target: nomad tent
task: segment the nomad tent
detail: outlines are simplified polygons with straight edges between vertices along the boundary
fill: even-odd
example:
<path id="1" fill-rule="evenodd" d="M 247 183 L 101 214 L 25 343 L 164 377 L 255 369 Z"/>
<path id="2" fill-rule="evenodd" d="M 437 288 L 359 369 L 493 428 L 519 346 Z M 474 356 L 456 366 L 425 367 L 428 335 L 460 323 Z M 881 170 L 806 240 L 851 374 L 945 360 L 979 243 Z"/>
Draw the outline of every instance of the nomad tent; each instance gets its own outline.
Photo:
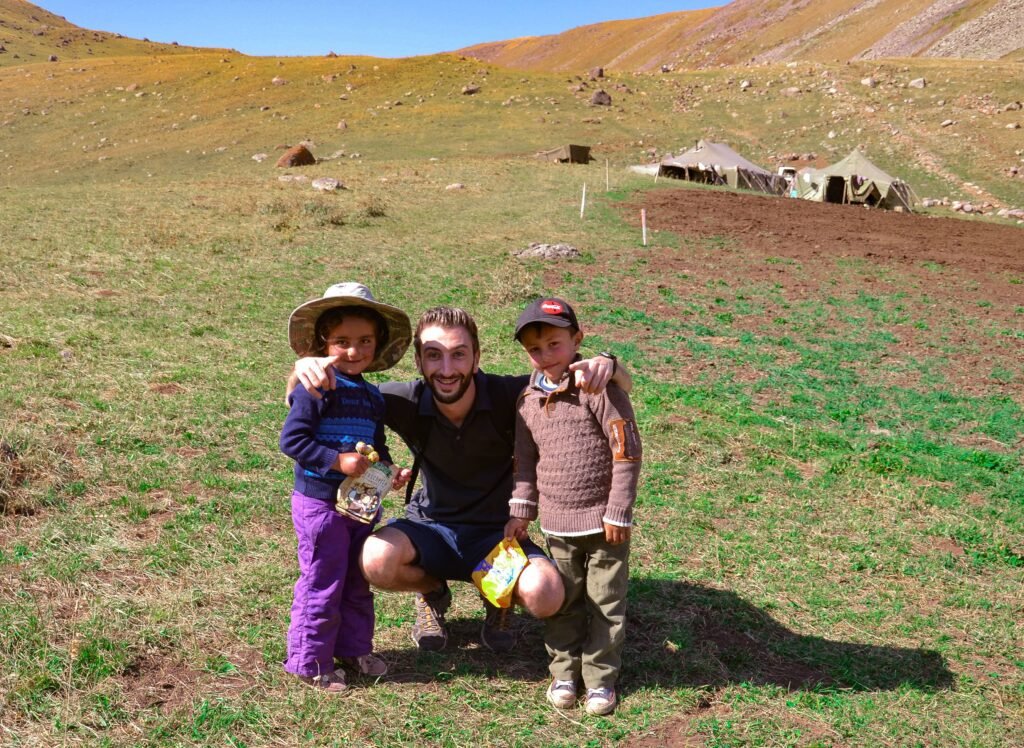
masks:
<path id="1" fill-rule="evenodd" d="M 886 173 L 870 161 L 857 149 L 840 161 L 822 169 L 806 169 L 801 171 L 798 177 L 800 197 L 813 201 L 849 204 L 860 204 L 889 209 L 899 208 L 909 211 L 913 209 L 912 191 L 906 183 Z"/>
<path id="2" fill-rule="evenodd" d="M 578 163 L 587 164 L 591 159 L 589 146 L 577 145 L 570 144 L 561 146 L 557 148 L 540 152 L 536 154 L 537 158 L 560 163 Z"/>
<path id="3" fill-rule="evenodd" d="M 748 189 L 773 194 L 782 194 L 787 186 L 785 180 L 747 160 L 724 144 L 700 140 L 696 146 L 676 156 L 668 156 L 660 162 L 658 175 L 709 184 L 726 185 L 735 189 Z"/>

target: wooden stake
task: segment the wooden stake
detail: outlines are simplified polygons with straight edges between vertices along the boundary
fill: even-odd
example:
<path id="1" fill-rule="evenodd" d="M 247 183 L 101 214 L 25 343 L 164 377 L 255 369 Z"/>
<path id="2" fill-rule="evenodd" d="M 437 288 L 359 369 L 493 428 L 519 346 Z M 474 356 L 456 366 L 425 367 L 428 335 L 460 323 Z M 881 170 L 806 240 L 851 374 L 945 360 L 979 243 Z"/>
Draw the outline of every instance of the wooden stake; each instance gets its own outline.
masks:
<path id="1" fill-rule="evenodd" d="M 647 246 L 647 235 L 646 214 L 646 210 L 641 208 L 642 237 L 643 246 Z"/>
<path id="2" fill-rule="evenodd" d="M 580 216 L 581 220 L 584 217 L 584 213 L 586 200 L 586 183 L 583 183 L 582 196 L 580 212 Z"/>

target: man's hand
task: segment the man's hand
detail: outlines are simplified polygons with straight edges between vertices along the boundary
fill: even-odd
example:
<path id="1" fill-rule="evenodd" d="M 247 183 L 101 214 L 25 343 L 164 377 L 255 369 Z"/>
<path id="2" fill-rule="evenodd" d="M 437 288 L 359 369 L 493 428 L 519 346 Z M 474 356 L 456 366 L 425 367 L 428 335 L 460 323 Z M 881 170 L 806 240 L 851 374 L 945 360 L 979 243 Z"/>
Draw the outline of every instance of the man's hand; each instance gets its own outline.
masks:
<path id="1" fill-rule="evenodd" d="M 371 465 L 370 461 L 364 456 L 356 452 L 340 453 L 333 467 L 337 470 L 349 476 L 358 476 L 363 474 Z"/>
<path id="2" fill-rule="evenodd" d="M 631 536 L 631 527 L 623 527 L 606 523 L 603 523 L 606 541 L 611 545 L 619 545 L 629 541 Z"/>
<path id="3" fill-rule="evenodd" d="M 504 533 L 506 539 L 510 540 L 514 539 L 519 540 L 524 540 L 528 538 L 528 528 L 531 520 L 516 518 L 510 518 L 506 524 Z"/>
<path id="4" fill-rule="evenodd" d="M 307 357 L 301 358 L 295 363 L 294 374 L 300 384 L 313 398 L 320 399 L 321 395 L 319 390 L 333 390 L 336 384 L 335 371 L 332 365 L 337 362 L 340 356 L 329 356 L 325 357 Z"/>
<path id="5" fill-rule="evenodd" d="M 569 370 L 574 372 L 576 385 L 586 393 L 593 394 L 603 392 L 615 372 L 616 364 L 615 360 L 600 356 L 590 358 L 569 364 Z"/>
<path id="6" fill-rule="evenodd" d="M 395 471 L 392 483 L 392 490 L 398 490 L 404 487 L 412 477 L 412 470 L 407 468 L 399 468 L 392 466 Z"/>

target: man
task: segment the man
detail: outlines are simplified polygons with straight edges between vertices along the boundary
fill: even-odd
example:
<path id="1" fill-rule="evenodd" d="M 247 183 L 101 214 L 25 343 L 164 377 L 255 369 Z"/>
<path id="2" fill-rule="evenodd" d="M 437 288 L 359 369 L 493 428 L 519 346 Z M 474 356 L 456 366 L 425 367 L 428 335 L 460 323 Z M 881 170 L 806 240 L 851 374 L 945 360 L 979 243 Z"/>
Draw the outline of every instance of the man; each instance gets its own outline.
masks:
<path id="1" fill-rule="evenodd" d="M 462 309 L 442 306 L 424 312 L 414 334 L 415 359 L 422 380 L 381 384 L 386 406 L 385 424 L 404 439 L 422 472 L 422 486 L 412 497 L 406 515 L 377 530 L 364 544 L 361 562 L 365 577 L 378 589 L 415 592 L 417 615 L 411 638 L 423 650 L 442 650 L 448 639 L 444 618 L 452 598 L 447 580 L 469 581 L 474 568 L 503 537 L 512 485 L 512 456 L 516 399 L 530 376 L 497 376 L 479 370 L 480 348 L 475 320 Z M 530 560 L 516 584 L 513 600 L 539 619 L 551 616 L 561 608 L 565 591 L 557 571 L 538 546 L 528 540 L 521 543 Z M 613 376 L 619 386 L 628 391 L 632 385 L 628 374 L 608 353 L 572 364 L 580 388 L 599 393 Z M 304 358 L 297 362 L 289 388 L 300 384 L 315 395 L 318 388 L 333 388 L 331 358 Z M 487 610 L 480 636 L 483 644 L 494 651 L 507 651 L 514 645 L 514 635 L 504 627 L 505 617 L 485 600 Z"/>

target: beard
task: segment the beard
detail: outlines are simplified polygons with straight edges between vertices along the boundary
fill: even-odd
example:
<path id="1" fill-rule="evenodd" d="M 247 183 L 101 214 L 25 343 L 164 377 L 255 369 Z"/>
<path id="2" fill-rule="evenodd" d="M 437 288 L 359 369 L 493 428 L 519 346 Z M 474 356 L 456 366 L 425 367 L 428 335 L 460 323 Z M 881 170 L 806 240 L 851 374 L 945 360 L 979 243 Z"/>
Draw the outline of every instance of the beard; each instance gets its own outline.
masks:
<path id="1" fill-rule="evenodd" d="M 460 400 L 466 393 L 473 381 L 473 375 L 462 375 L 457 389 L 452 394 L 444 394 L 440 392 L 435 384 L 434 380 L 439 375 L 435 375 L 425 380 L 432 393 L 435 400 L 443 404 L 452 404 Z"/>

